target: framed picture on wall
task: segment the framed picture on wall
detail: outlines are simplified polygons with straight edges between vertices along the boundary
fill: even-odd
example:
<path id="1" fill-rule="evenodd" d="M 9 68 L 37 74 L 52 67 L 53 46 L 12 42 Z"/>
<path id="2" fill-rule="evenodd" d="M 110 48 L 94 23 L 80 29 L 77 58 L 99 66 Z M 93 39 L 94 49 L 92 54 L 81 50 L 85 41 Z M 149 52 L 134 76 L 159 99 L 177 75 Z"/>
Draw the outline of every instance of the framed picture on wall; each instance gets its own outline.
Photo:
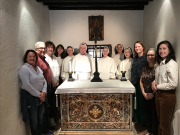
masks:
<path id="1" fill-rule="evenodd" d="M 104 40 L 104 16 L 89 16 L 88 20 L 89 22 L 89 41 L 93 41 L 97 40 L 98 41 Z"/>

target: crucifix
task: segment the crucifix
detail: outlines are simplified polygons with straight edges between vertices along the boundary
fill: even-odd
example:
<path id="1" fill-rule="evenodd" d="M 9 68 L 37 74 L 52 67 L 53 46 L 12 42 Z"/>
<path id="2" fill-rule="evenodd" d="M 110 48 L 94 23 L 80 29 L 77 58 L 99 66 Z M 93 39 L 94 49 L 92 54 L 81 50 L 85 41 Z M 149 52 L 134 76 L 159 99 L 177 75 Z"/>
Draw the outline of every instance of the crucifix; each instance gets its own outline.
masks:
<path id="1" fill-rule="evenodd" d="M 97 44 L 98 34 L 98 30 L 97 25 L 94 30 L 95 32 L 95 65 L 96 71 L 94 73 L 94 78 L 90 81 L 93 82 L 102 82 L 102 79 L 100 79 L 97 65 Z"/>

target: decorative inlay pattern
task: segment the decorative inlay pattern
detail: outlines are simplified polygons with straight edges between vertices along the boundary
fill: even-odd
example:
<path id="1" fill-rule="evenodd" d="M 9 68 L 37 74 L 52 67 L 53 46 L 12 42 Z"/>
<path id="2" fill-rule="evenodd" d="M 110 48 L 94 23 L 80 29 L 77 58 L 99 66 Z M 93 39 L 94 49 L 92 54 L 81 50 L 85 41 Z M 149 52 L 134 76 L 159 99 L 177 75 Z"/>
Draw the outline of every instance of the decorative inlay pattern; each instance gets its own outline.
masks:
<path id="1" fill-rule="evenodd" d="M 97 104 L 92 104 L 94 105 L 90 106 L 88 110 L 89 110 L 88 113 L 90 118 L 94 119 L 98 119 L 102 117 L 103 113 L 103 110 L 101 106 Z"/>
<path id="2" fill-rule="evenodd" d="M 89 129 L 98 130 L 104 129 L 109 130 L 113 129 L 122 130 L 126 130 L 130 129 L 130 118 L 131 120 L 130 111 L 130 94 L 84 94 L 82 95 L 61 95 L 62 117 L 62 130 L 91 130 Z"/>

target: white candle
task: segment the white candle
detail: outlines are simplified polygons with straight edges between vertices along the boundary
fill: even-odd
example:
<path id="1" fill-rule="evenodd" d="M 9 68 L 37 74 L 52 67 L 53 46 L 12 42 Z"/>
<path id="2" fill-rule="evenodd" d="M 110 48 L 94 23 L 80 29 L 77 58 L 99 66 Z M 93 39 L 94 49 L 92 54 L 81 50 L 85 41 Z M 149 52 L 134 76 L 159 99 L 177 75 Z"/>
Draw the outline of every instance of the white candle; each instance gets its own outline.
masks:
<path id="1" fill-rule="evenodd" d="M 124 72 L 124 59 L 122 62 L 122 69 Z"/>
<path id="2" fill-rule="evenodd" d="M 69 61 L 69 72 L 71 72 L 71 61 Z"/>

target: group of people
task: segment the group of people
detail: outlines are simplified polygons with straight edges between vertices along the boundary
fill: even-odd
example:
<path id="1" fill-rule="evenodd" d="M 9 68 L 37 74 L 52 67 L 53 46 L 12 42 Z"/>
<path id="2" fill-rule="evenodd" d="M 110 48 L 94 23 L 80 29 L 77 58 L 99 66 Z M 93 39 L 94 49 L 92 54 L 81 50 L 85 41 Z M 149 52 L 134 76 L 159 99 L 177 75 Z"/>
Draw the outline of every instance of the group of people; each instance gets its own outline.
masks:
<path id="1" fill-rule="evenodd" d="M 147 127 L 147 135 L 170 135 L 170 128 L 172 115 L 176 100 L 175 95 L 175 89 L 178 83 L 178 66 L 175 60 L 174 51 L 172 45 L 169 41 L 162 41 L 157 46 L 157 50 L 151 48 L 147 51 L 145 51 L 145 46 L 140 40 L 134 43 L 134 52 L 130 47 L 124 48 L 122 44 L 117 44 L 115 47 L 115 56 L 112 58 L 108 56 L 109 51 L 109 47 L 104 47 L 102 52 L 103 56 L 98 61 L 98 69 L 101 79 L 121 79 L 121 71 L 126 71 L 126 79 L 130 80 L 136 89 L 134 96 L 136 100 L 136 106 L 133 112 L 133 120 Z M 69 78 L 69 72 L 73 71 L 73 78 L 77 80 L 88 80 L 92 78 L 95 71 L 95 62 L 93 57 L 87 53 L 87 44 L 82 42 L 79 46 L 80 53 L 74 56 L 73 54 L 74 50 L 72 46 L 67 46 L 67 57 L 63 45 L 59 44 L 56 48 L 53 42 L 48 41 L 46 42 L 37 42 L 35 45 L 35 50 L 27 50 L 23 59 L 24 64 L 19 71 L 19 75 L 21 82 L 21 105 L 23 115 L 23 119 L 25 122 L 29 120 L 32 135 L 50 134 L 51 128 L 56 125 L 55 115 L 56 111 L 55 102 L 55 95 L 54 93 L 56 89 L 61 83 Z"/>

